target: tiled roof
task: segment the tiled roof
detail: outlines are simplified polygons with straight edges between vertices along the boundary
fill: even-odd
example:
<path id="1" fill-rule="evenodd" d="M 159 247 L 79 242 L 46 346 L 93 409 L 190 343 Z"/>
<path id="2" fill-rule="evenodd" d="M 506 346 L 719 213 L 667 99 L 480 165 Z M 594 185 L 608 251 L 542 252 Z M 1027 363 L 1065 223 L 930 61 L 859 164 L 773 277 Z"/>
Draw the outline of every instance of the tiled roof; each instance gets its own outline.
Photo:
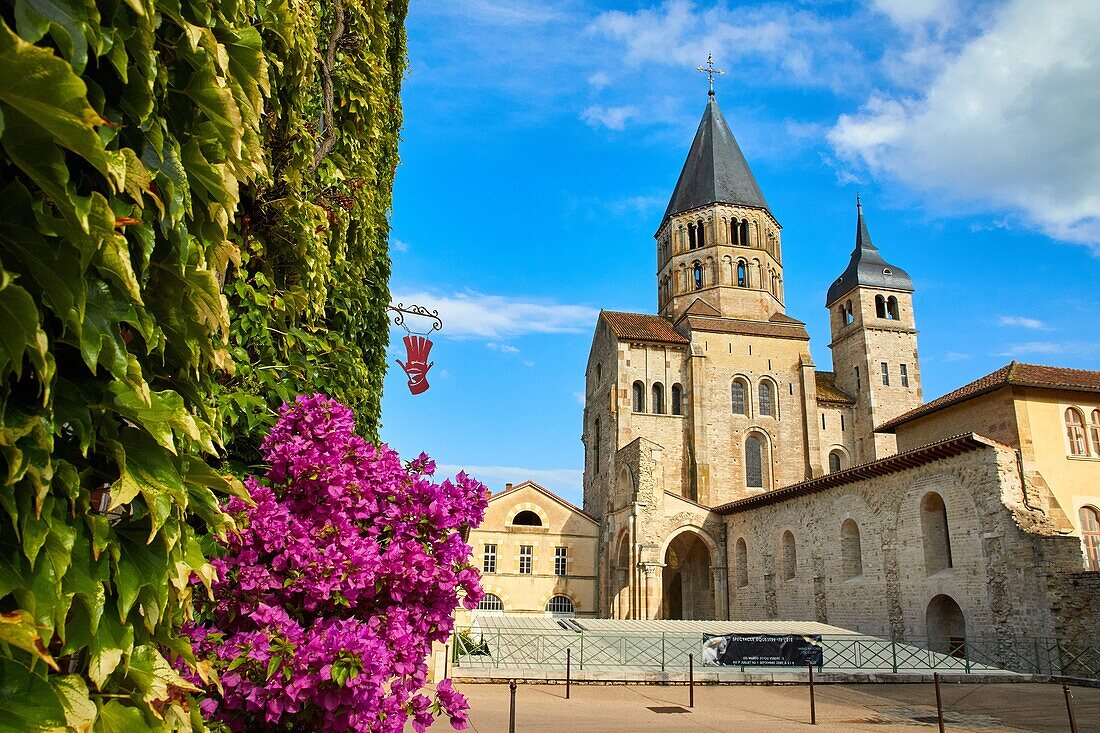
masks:
<path id="1" fill-rule="evenodd" d="M 598 523 L 596 519 L 580 508 L 537 483 L 531 480 L 526 480 L 498 493 L 493 493 L 489 498 L 490 502 L 512 494 L 524 488 L 531 488 L 575 512 L 594 522 Z"/>
<path id="2" fill-rule="evenodd" d="M 1000 444 L 973 433 L 968 433 L 903 453 L 792 485 L 729 503 L 715 508 L 717 514 L 728 515 L 780 502 L 796 497 L 820 492 L 832 488 L 917 467 L 979 449 L 996 447 Z"/>
<path id="3" fill-rule="evenodd" d="M 836 386 L 835 381 L 835 373 L 831 372 L 815 371 L 817 394 L 817 398 L 819 402 L 838 403 L 848 405 L 855 404 L 855 401 L 848 395 Z"/>
<path id="4" fill-rule="evenodd" d="M 687 345 L 691 342 L 678 332 L 668 320 L 659 316 L 608 311 L 601 311 L 601 316 L 607 323 L 613 334 L 621 340 L 634 341 L 644 341 Z"/>
<path id="5" fill-rule="evenodd" d="M 722 316 L 721 311 L 701 299 L 696 298 L 688 308 L 684 312 L 685 314 L 696 315 L 702 315 L 718 317 Z"/>
<path id="6" fill-rule="evenodd" d="M 809 336 L 803 325 L 798 322 L 791 323 L 785 322 L 756 321 L 727 318 L 720 319 L 695 316 L 689 316 L 685 319 L 691 331 L 777 337 L 801 340 L 808 340 Z"/>
<path id="7" fill-rule="evenodd" d="M 881 425 L 876 430 L 880 432 L 891 432 L 899 425 L 973 398 L 1009 386 L 1018 386 L 1100 392 L 1100 371 L 1083 370 L 1013 362 L 958 389 L 912 410 Z"/>

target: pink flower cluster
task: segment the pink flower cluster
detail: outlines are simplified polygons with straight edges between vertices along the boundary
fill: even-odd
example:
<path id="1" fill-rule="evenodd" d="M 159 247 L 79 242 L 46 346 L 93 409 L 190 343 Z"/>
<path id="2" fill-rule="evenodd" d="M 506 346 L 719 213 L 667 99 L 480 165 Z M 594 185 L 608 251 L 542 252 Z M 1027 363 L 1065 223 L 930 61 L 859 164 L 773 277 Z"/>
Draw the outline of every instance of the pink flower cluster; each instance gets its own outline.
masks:
<path id="1" fill-rule="evenodd" d="M 254 506 L 233 498 L 226 509 L 238 518 L 240 529 L 214 563 L 220 576 L 213 588 L 215 600 L 200 609 L 202 622 L 188 629 L 196 652 L 220 668 L 222 693 L 213 692 L 202 706 L 208 718 L 224 722 L 231 730 L 401 731 L 410 716 L 416 731 L 424 731 L 438 715 L 447 715 L 455 729 L 466 728 L 466 700 L 445 681 L 437 686 L 434 700 L 423 694 L 431 643 L 446 639 L 453 628 L 452 613 L 460 602 L 472 609 L 483 595 L 461 530 L 481 523 L 489 494 L 485 486 L 461 473 L 452 481 L 432 482 L 435 465 L 423 454 L 406 466 L 388 446 L 376 447 L 355 434 L 353 411 L 323 395 L 312 395 L 283 406 L 279 420 L 262 446 L 270 467 L 264 483 L 253 478 L 246 481 Z"/>

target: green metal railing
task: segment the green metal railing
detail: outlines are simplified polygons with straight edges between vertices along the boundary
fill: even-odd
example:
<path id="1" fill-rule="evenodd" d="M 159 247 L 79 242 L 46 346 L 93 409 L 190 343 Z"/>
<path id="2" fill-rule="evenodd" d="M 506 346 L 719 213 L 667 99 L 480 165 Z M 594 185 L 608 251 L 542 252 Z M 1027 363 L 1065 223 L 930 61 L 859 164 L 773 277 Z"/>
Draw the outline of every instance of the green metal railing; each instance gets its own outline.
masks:
<path id="1" fill-rule="evenodd" d="M 914 672 L 994 673 L 1004 671 L 1031 674 L 1100 679 L 1100 646 L 1042 637 L 986 637 L 951 639 L 917 637 L 886 639 L 868 636 L 823 635 L 823 671 Z M 686 671 L 689 653 L 699 662 L 703 638 L 700 634 L 678 633 L 616 633 L 566 630 L 524 631 L 489 627 L 482 630 L 456 631 L 453 637 L 453 665 L 458 668 L 496 668 L 542 670 L 565 668 L 567 650 L 571 650 L 573 666 L 579 670 Z"/>

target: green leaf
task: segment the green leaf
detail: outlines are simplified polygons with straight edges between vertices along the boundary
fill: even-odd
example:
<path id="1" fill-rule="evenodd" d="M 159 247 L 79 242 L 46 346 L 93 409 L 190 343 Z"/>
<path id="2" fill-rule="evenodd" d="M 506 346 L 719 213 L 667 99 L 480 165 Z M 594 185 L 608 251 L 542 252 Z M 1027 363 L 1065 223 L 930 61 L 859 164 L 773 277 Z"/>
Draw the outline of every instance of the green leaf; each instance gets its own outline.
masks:
<path id="1" fill-rule="evenodd" d="M 97 715 L 97 706 L 89 697 L 87 686 L 82 678 L 74 673 L 54 678 L 52 682 L 63 707 L 67 724 L 70 730 L 79 733 L 88 733 L 92 731 L 94 722 Z"/>
<path id="2" fill-rule="evenodd" d="M 0 613 L 0 641 L 4 642 L 28 652 L 42 660 L 56 671 L 58 667 L 55 661 L 48 651 L 41 637 L 41 631 L 49 630 L 36 625 L 32 617 L 24 611 L 18 610 L 10 613 Z"/>
<path id="3" fill-rule="evenodd" d="M 143 715 L 137 708 L 126 706 L 116 700 L 110 700 L 101 706 L 94 727 L 94 733 L 135 733 L 150 730 Z"/>
<path id="4" fill-rule="evenodd" d="M 110 614 L 105 614 L 89 646 L 90 655 L 88 673 L 90 678 L 97 689 L 103 690 L 109 677 L 118 667 L 122 660 L 131 654 L 134 642 L 134 627 L 129 624 L 122 624 Z"/>
<path id="5" fill-rule="evenodd" d="M 21 665 L 14 660 L 0 656 L 0 733 L 67 733 L 67 721 L 64 706 L 57 692 L 45 678 Z"/>
<path id="6" fill-rule="evenodd" d="M 0 291 L 0 373 L 10 368 L 14 372 L 17 378 L 21 377 L 24 355 L 29 355 L 33 363 L 43 366 L 38 370 L 41 376 L 46 370 L 45 366 L 47 359 L 53 360 L 48 352 L 45 335 L 39 327 L 38 312 L 34 300 L 26 290 L 16 285 L 9 285 Z"/>
<path id="7" fill-rule="evenodd" d="M 144 644 L 134 648 L 127 669 L 127 677 L 140 691 L 145 702 L 151 704 L 169 699 L 169 695 L 178 691 L 199 692 L 198 688 L 185 680 L 175 671 L 167 661 L 152 645 Z"/>
<path id="8" fill-rule="evenodd" d="M 103 121 L 87 102 L 87 89 L 83 81 L 74 73 L 72 67 L 49 50 L 28 43 L 11 31 L 5 23 L 0 22 L 0 100 L 26 116 L 47 131 L 57 144 L 83 157 L 106 177 L 108 170 L 103 145 L 95 130 Z"/>
<path id="9" fill-rule="evenodd" d="M 152 520 L 150 541 L 163 524 L 170 512 L 173 503 L 182 508 L 186 507 L 187 493 L 177 468 L 170 455 L 159 448 L 149 439 L 135 431 L 130 431 L 123 444 L 125 448 L 125 462 L 120 477 L 111 488 L 111 510 L 127 504 L 139 493 L 144 499 Z"/>

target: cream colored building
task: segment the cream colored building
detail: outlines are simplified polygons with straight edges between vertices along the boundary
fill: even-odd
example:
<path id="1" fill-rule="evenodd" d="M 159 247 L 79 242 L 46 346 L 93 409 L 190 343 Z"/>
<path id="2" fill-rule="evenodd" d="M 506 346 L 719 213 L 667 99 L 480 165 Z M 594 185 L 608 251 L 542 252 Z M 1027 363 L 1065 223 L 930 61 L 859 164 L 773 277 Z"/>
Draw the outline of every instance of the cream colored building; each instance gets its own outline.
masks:
<path id="1" fill-rule="evenodd" d="M 596 606 L 600 615 L 617 618 L 807 618 L 871 630 L 914 634 L 957 627 L 956 607 L 974 630 L 1062 628 L 1058 609 L 1074 605 L 1061 581 L 1086 569 L 1081 548 L 1093 541 L 1087 513 L 1100 505 L 1100 373 L 1023 366 L 1008 366 L 1005 384 L 923 404 L 913 283 L 906 271 L 886 261 L 874 243 L 858 201 L 853 255 L 825 295 L 831 323 L 832 368 L 817 370 L 804 324 L 786 313 L 781 225 L 769 206 L 712 95 L 656 235 L 657 314 L 600 312 L 586 370 L 584 509 L 599 524 Z M 845 575 L 842 549 L 855 543 L 867 572 Z M 1007 598 L 1027 599 L 1015 617 L 997 605 Z M 1038 370 L 1053 376 L 1042 384 L 1015 375 Z M 962 433 L 974 435 L 946 448 L 927 449 Z M 1069 415 L 1080 415 L 1080 440 L 1071 425 Z M 999 567 L 1007 579 L 998 585 L 991 574 Z M 948 544 L 927 550 L 937 535 Z M 1013 561 L 997 567 L 996 552 Z"/>
<path id="2" fill-rule="evenodd" d="M 500 613 L 565 617 L 594 617 L 596 613 L 596 555 L 598 543 L 598 522 L 578 508 L 534 482 L 526 481 L 491 496 L 484 520 L 479 528 L 471 530 L 468 541 L 473 550 L 474 561 L 482 571 L 481 585 L 486 595 L 475 612 L 460 612 L 459 625 L 466 625 L 479 615 Z"/>

